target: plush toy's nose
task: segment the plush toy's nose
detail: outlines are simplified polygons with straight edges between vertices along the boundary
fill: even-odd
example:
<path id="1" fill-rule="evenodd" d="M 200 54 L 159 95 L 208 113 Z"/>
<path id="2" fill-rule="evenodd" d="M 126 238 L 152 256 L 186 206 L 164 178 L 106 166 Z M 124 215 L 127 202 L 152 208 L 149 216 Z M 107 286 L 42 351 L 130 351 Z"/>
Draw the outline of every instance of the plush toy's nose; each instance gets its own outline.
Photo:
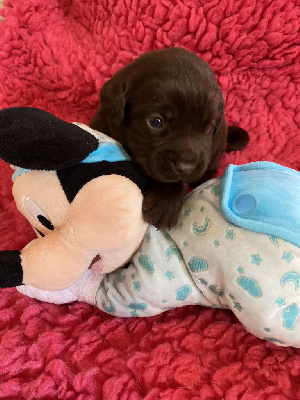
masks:
<path id="1" fill-rule="evenodd" d="M 23 272 L 23 284 L 28 284 L 39 288 L 43 290 L 63 290 L 75 283 L 88 269 L 95 254 L 85 250 L 76 240 L 74 242 L 72 234 L 74 231 L 73 227 L 77 228 L 77 226 L 71 223 L 68 237 L 64 236 L 59 228 L 49 232 L 43 237 L 31 242 L 21 251 L 21 255 Z"/>
<path id="2" fill-rule="evenodd" d="M 5 288 L 14 287 L 22 285 L 23 281 L 23 274 L 21 256 L 19 251 L 0 251 L 0 287 Z"/>

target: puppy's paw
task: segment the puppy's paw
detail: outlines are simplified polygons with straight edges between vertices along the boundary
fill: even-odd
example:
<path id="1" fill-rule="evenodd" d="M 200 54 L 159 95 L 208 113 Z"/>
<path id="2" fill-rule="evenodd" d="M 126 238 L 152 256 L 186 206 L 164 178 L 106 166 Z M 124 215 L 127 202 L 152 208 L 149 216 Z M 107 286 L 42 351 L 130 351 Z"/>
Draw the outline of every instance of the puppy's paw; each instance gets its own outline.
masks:
<path id="1" fill-rule="evenodd" d="M 168 199 L 158 199 L 150 194 L 144 198 L 143 205 L 143 214 L 145 221 L 153 225 L 159 229 L 167 229 L 172 227 L 177 224 L 180 209 L 181 205 L 181 201 L 175 201 Z"/>
<path id="2" fill-rule="evenodd" d="M 163 188 L 159 188 L 156 186 L 149 190 L 146 194 L 143 201 L 143 214 L 145 221 L 153 225 L 159 229 L 167 229 L 175 226 L 178 220 L 179 213 L 181 206 L 182 190 L 178 190 L 178 189 L 175 185 L 173 189 L 165 187 Z"/>

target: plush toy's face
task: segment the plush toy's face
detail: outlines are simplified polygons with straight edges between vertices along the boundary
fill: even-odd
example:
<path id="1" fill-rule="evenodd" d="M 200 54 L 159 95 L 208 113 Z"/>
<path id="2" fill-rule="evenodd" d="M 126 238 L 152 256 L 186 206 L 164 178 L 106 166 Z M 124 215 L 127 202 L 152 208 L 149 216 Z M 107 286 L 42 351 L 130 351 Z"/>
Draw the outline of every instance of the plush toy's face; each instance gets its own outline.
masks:
<path id="1" fill-rule="evenodd" d="M 72 203 L 69 202 L 62 188 L 57 175 L 55 171 L 30 171 L 17 178 L 13 187 L 13 194 L 18 209 L 30 223 L 39 237 L 44 237 L 51 232 L 60 230 L 64 225 L 71 214 Z M 103 266 L 100 254 L 97 254 L 92 261 L 90 268 L 98 272 L 102 272 Z M 86 204 L 82 204 L 82 211 L 88 220 L 88 210 L 92 207 L 87 200 Z M 95 232 L 93 225 L 96 221 L 90 221 L 90 228 L 88 232 L 90 236 Z M 58 255 L 62 248 L 57 248 L 56 251 Z"/>
<path id="2" fill-rule="evenodd" d="M 18 208 L 35 230 L 39 238 L 31 242 L 20 252 L 21 271 L 22 281 L 13 284 L 28 284 L 44 290 L 62 290 L 73 284 L 90 268 L 98 272 L 107 273 L 125 264 L 136 250 L 141 242 L 147 226 L 142 217 L 142 207 L 143 195 L 137 183 L 140 178 L 129 161 L 122 156 L 119 147 L 104 138 L 104 145 L 98 141 L 88 127 L 77 126 L 75 131 L 69 133 L 69 129 L 74 130 L 74 125 L 48 117 L 48 113 L 33 109 L 16 109 L 17 114 L 15 119 L 10 118 L 15 110 L 5 110 L 0 113 L 0 124 L 2 115 L 10 128 L 24 113 L 25 117 L 24 125 L 32 123 L 31 132 L 21 132 L 12 126 L 10 130 L 10 139 L 14 134 L 16 141 L 20 140 L 19 153 L 6 140 L 2 158 L 14 165 L 19 165 L 13 185 L 13 194 Z M 41 131 L 41 137 L 35 137 L 35 131 L 46 118 L 50 118 L 48 129 L 50 133 L 47 139 L 47 132 Z M 72 141 L 76 135 L 80 154 L 75 154 L 77 146 Z M 98 157 L 97 162 L 86 161 L 91 154 L 93 158 Z M 50 151 L 47 157 L 41 153 L 45 152 L 50 142 Z M 64 147 L 71 141 L 70 149 Z M 36 163 L 42 168 L 35 169 Z M 16 257 L 11 264 L 16 265 Z M 57 132 L 53 132 L 53 128 L 57 127 Z M 53 145 L 59 138 L 60 142 Z M 6 256 L 5 264 L 9 263 Z"/>
<path id="3" fill-rule="evenodd" d="M 13 194 L 17 207 L 30 223 L 38 235 L 38 236 L 43 237 L 53 230 L 62 226 L 65 221 L 70 205 L 64 192 L 61 187 L 59 180 L 55 171 L 30 171 L 17 178 L 13 186 Z"/>

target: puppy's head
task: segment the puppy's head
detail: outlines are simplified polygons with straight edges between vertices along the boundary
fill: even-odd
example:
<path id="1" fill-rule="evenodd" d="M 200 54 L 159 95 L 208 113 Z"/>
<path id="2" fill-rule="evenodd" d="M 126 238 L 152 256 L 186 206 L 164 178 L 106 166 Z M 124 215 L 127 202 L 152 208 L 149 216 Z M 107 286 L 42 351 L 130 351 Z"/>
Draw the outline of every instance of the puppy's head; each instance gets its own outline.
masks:
<path id="1" fill-rule="evenodd" d="M 105 131 L 121 143 L 149 177 L 162 182 L 193 182 L 200 179 L 209 166 L 217 143 L 224 147 L 226 142 L 226 128 L 224 132 L 223 111 L 224 107 L 221 91 L 209 66 L 197 56 L 181 48 L 172 48 L 145 53 L 115 74 L 103 87 L 100 95 L 101 105 L 91 124 L 94 129 Z"/>

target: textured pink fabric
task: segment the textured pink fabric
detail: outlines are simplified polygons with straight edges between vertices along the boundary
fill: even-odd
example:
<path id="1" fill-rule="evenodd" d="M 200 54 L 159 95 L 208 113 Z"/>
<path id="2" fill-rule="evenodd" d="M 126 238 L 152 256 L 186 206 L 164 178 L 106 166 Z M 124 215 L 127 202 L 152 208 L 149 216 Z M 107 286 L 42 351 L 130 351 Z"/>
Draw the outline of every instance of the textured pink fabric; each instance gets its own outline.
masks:
<path id="1" fill-rule="evenodd" d="M 300 169 L 299 96 L 299 8 L 294 0 L 181 0 L 8 0 L 2 13 L 6 19 L 0 25 L 0 108 L 11 106 L 37 106 L 69 121 L 88 122 L 95 111 L 101 86 L 119 68 L 144 51 L 175 45 L 194 51 L 210 63 L 222 87 L 226 101 L 226 115 L 229 123 L 237 123 L 250 131 L 251 143 L 245 151 L 223 156 L 220 174 L 229 162 L 240 163 L 265 159 Z M 113 318 L 85 304 L 77 303 L 66 306 L 54 306 L 26 298 L 12 289 L 0 290 L 0 399 L 156 400 L 263 400 L 300 399 L 300 351 L 292 348 L 280 348 L 247 334 L 229 311 L 190 307 L 173 310 L 149 319 L 126 319 Z M 17 212 L 12 199 L 9 165 L 0 161 L 0 249 L 20 249 L 35 236 L 28 224 Z"/>

